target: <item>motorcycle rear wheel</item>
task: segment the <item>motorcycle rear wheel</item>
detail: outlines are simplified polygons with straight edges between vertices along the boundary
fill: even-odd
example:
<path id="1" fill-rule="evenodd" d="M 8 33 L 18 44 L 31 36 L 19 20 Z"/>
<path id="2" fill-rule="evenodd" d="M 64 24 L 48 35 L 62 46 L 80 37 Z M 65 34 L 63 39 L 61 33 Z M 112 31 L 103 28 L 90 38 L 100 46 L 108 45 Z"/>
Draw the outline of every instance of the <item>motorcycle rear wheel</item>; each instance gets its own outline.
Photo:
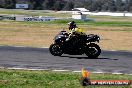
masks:
<path id="1" fill-rule="evenodd" d="M 61 45 L 55 44 L 51 44 L 49 48 L 50 53 L 55 56 L 61 56 L 63 53 L 63 51 L 61 47 L 59 46 Z"/>

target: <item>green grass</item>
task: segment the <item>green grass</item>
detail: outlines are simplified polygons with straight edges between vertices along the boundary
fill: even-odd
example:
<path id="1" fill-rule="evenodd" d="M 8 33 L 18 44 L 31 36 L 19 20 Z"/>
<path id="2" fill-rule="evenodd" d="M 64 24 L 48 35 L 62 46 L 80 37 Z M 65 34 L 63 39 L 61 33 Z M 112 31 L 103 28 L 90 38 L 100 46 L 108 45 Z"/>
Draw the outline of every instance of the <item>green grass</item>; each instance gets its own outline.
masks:
<path id="1" fill-rule="evenodd" d="M 81 74 L 80 73 L 66 72 L 59 72 L 43 71 L 34 71 L 18 70 L 13 70 L 1 69 L 0 72 L 0 88 L 84 88 L 80 85 L 79 80 L 81 76 Z M 94 74 L 90 73 L 89 76 L 89 78 L 93 80 L 96 79 L 127 79 L 131 81 L 132 81 L 132 76 L 128 75 L 120 75 L 104 74 Z M 128 86 L 89 86 L 86 88 L 131 88 L 132 86 L 132 85 Z"/>
<path id="2" fill-rule="evenodd" d="M 117 26 L 122 27 L 132 27 L 132 22 L 120 22 L 116 21 L 118 22 L 97 22 L 93 23 L 95 22 L 89 24 L 92 24 L 90 25 L 101 26 L 108 26 L 119 27 Z"/>
<path id="3" fill-rule="evenodd" d="M 57 13 L 56 11 L 52 11 L 48 10 L 50 11 L 46 10 L 29 10 L 15 9 L 0 9 L 0 14 L 14 15 L 25 15 L 38 16 L 47 16 L 60 17 L 65 17 L 63 18 L 68 17 L 72 14 L 66 13 L 67 14 L 63 13 Z"/>
<path id="4" fill-rule="evenodd" d="M 132 17 L 125 17 L 119 16 L 121 17 L 113 16 L 97 16 L 91 15 L 87 15 L 87 18 L 93 19 L 99 22 L 107 22 L 105 21 L 110 22 L 117 22 L 115 21 L 124 22 L 131 22 L 132 18 Z"/>
<path id="5" fill-rule="evenodd" d="M 113 21 L 109 22 L 99 22 L 87 21 L 73 20 L 75 21 L 77 25 L 82 25 L 86 26 L 84 25 L 95 26 L 95 27 L 98 26 L 96 27 L 101 26 L 114 27 L 132 27 L 132 22 L 125 22 L 121 21 L 123 22 L 118 21 L 114 22 L 115 21 L 111 22 Z M 54 20 L 54 21 L 40 22 L 19 22 L 11 21 L 15 23 L 26 24 L 31 25 L 29 24 L 37 25 L 50 24 L 48 25 L 52 24 L 50 25 L 54 24 L 61 25 L 67 25 L 68 22 L 72 20 Z M 9 22 L 7 21 L 0 21 L 3 22 Z"/>
<path id="6" fill-rule="evenodd" d="M 113 21 L 107 22 L 97 22 L 87 21 L 83 21 L 75 20 L 76 23 L 80 25 L 88 25 L 92 26 L 90 25 L 95 26 L 106 26 L 110 27 L 108 26 L 117 27 L 132 27 L 132 22 L 122 22 L 118 21 L 114 22 L 115 21 L 111 22 Z M 69 21 L 64 20 L 61 20 L 57 21 L 53 21 L 53 23 L 65 24 Z"/>

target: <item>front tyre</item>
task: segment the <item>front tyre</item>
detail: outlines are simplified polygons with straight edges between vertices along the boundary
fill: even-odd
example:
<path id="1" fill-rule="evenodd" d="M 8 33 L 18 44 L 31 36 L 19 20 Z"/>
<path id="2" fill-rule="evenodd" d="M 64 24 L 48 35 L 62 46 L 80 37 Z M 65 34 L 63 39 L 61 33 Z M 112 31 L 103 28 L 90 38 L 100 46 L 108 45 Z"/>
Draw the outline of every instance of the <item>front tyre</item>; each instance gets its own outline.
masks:
<path id="1" fill-rule="evenodd" d="M 59 46 L 61 45 L 55 44 L 51 44 L 49 48 L 50 53 L 55 56 L 61 56 L 63 53 L 63 51 L 61 47 Z"/>
<path id="2" fill-rule="evenodd" d="M 91 43 L 86 46 L 85 54 L 90 58 L 98 58 L 99 54 L 100 56 L 101 51 L 100 47 L 96 44 L 95 43 Z"/>

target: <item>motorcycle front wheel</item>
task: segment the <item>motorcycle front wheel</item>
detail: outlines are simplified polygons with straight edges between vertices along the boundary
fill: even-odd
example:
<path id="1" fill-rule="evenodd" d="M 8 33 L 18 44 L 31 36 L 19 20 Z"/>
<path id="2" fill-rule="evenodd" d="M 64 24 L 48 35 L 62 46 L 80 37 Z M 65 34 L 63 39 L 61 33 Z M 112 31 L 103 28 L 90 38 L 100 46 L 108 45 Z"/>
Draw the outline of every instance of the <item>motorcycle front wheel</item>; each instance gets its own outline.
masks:
<path id="1" fill-rule="evenodd" d="M 55 56 L 61 56 L 63 53 L 63 51 L 61 47 L 59 46 L 61 45 L 55 44 L 51 44 L 49 48 L 50 53 Z"/>
<path id="2" fill-rule="evenodd" d="M 87 45 L 85 50 L 85 54 L 90 58 L 98 58 L 99 54 L 100 56 L 101 51 L 100 47 L 96 44 L 95 43 L 91 43 Z"/>

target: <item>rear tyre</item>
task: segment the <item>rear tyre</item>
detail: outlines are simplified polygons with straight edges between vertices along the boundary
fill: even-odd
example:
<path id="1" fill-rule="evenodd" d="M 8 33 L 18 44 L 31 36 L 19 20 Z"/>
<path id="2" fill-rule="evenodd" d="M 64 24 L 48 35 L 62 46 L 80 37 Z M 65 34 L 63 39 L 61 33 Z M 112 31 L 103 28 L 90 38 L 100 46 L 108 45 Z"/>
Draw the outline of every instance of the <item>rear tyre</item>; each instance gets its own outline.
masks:
<path id="1" fill-rule="evenodd" d="M 100 56 L 101 51 L 100 47 L 96 44 L 95 43 L 91 43 L 87 45 L 85 53 L 89 58 L 98 58 L 99 54 Z"/>
<path id="2" fill-rule="evenodd" d="M 50 53 L 55 56 L 61 56 L 63 53 L 63 51 L 61 47 L 59 46 L 61 45 L 55 44 L 51 44 L 49 48 Z"/>

